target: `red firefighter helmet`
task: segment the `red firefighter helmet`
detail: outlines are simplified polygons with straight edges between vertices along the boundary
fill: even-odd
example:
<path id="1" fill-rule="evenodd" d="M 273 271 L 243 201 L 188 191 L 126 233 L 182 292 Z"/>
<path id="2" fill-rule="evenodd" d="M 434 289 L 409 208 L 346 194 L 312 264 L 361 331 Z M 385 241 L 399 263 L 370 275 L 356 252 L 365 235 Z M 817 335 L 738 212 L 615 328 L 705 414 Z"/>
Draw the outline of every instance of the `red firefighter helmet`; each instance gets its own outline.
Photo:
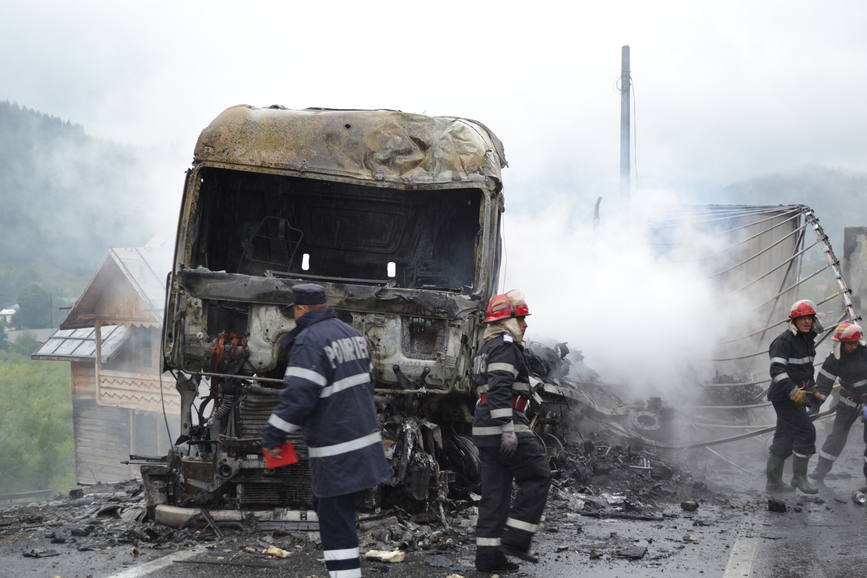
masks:
<path id="1" fill-rule="evenodd" d="M 522 293 L 516 290 L 512 290 L 506 293 L 497 295 L 491 298 L 487 306 L 485 315 L 484 322 L 493 322 L 514 317 L 524 317 L 530 315 L 527 304 Z"/>
<path id="2" fill-rule="evenodd" d="M 789 315 L 789 319 L 794 319 L 806 316 L 814 316 L 817 314 L 814 302 L 806 299 L 797 301 L 791 307 Z"/>
<path id="3" fill-rule="evenodd" d="M 857 324 L 845 322 L 841 322 L 837 327 L 832 337 L 832 341 L 845 342 L 861 342 L 863 339 L 863 329 Z"/>

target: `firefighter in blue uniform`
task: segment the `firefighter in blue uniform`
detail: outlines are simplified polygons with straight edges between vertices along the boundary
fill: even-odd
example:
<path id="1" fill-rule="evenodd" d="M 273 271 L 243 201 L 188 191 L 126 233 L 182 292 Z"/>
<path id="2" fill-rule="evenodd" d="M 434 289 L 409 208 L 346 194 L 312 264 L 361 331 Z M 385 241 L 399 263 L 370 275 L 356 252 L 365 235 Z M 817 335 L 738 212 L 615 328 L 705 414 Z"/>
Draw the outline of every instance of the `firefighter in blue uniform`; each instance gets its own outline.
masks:
<path id="1" fill-rule="evenodd" d="M 815 305 L 810 300 L 800 300 L 791 305 L 788 328 L 773 340 L 769 348 L 771 384 L 767 396 L 774 408 L 777 418 L 776 428 L 770 449 L 766 470 L 766 491 L 774 493 L 798 490 L 808 494 L 815 494 L 819 491 L 808 482 L 807 473 L 809 459 L 815 452 L 816 430 L 808 415 L 806 406 L 814 397 L 815 384 L 814 380 L 815 338 L 822 329 L 817 320 Z M 792 468 L 793 476 L 790 489 L 781 481 L 785 460 L 794 453 Z"/>
<path id="2" fill-rule="evenodd" d="M 541 520 L 546 502 L 551 476 L 544 445 L 530 429 L 526 413 L 532 396 L 522 342 L 527 325 L 524 318 L 530 314 L 526 302 L 517 291 L 492 297 L 487 307 L 485 321 L 488 325 L 483 336 L 483 344 L 474 362 L 473 378 L 480 396 L 475 408 L 472 432 L 474 444 L 478 447 L 481 467 L 481 496 L 476 534 L 477 546 L 475 564 L 477 570 L 491 572 L 514 571 L 518 567 L 506 558 L 506 553 L 531 562 L 538 562 L 530 551 L 531 541 Z M 513 479 L 518 487 L 516 501 L 510 506 Z"/>
<path id="3" fill-rule="evenodd" d="M 293 308 L 297 330 L 289 357 L 280 403 L 269 419 L 263 433 L 263 446 L 273 457 L 280 457 L 278 448 L 286 441 L 287 434 L 303 428 L 308 450 L 314 496 L 326 566 L 332 578 L 349 578 L 361 576 L 355 513 L 355 494 L 389 480 L 390 472 L 385 456 L 373 398 L 373 384 L 370 373 L 370 359 L 366 339 L 355 329 L 337 319 L 334 310 L 327 307 L 324 287 L 313 284 L 301 284 L 293 287 L 295 299 Z"/>
<path id="4" fill-rule="evenodd" d="M 836 379 L 840 380 L 840 394 L 832 430 L 821 448 L 817 466 L 809 476 L 821 484 L 844 448 L 851 428 L 857 418 L 866 416 L 865 403 L 867 399 L 867 350 L 861 326 L 853 323 L 843 322 L 838 325 L 832 338 L 834 345 L 833 351 L 826 359 L 820 369 L 817 380 L 817 388 L 823 399 L 829 394 Z M 867 423 L 865 423 L 864 432 L 865 450 L 863 472 L 867 480 Z M 814 408 L 818 411 L 821 401 Z"/>

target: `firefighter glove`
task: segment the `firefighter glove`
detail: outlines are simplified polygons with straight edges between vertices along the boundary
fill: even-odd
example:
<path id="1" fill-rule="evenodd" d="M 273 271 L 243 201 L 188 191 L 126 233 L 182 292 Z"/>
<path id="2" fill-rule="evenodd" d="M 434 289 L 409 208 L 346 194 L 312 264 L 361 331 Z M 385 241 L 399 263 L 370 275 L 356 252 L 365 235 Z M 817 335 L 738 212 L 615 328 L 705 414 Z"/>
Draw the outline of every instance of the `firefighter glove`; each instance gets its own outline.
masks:
<path id="1" fill-rule="evenodd" d="M 502 430 L 500 448 L 499 452 L 502 458 L 509 458 L 515 453 L 518 444 L 517 437 L 514 431 L 514 426 L 513 422 L 508 422 L 502 426 Z"/>
<path id="2" fill-rule="evenodd" d="M 800 406 L 804 406 L 806 402 L 807 392 L 803 389 L 797 389 L 791 393 L 789 397 L 796 405 Z"/>

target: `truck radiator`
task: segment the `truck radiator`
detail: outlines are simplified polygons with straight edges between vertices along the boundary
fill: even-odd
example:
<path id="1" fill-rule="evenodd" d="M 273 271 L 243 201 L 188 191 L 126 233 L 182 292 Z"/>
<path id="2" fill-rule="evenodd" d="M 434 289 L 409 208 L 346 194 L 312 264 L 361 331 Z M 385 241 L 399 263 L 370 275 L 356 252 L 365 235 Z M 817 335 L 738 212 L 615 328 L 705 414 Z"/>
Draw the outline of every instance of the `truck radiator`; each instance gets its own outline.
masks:
<path id="1" fill-rule="evenodd" d="M 294 444 L 300 463 L 270 471 L 266 475 L 267 480 L 243 482 L 237 485 L 237 495 L 242 506 L 254 507 L 261 506 L 275 506 L 312 507 L 312 492 L 307 448 L 300 431 L 289 435 L 286 440 Z M 265 395 L 248 392 L 239 403 L 238 430 L 241 438 L 260 438 L 265 424 L 279 401 L 279 395 Z"/>

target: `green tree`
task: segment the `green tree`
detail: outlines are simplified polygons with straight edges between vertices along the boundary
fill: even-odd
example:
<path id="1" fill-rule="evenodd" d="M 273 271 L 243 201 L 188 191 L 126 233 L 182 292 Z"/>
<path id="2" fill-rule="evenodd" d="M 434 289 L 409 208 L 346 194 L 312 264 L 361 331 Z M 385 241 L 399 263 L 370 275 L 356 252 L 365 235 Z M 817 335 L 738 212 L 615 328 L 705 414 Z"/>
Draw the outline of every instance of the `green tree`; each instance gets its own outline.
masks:
<path id="1" fill-rule="evenodd" d="M 4 320 L 0 319 L 0 350 L 4 350 L 8 349 L 9 343 L 7 339 L 6 330 L 6 325 Z"/>
<path id="2" fill-rule="evenodd" d="M 27 355 L 11 351 L 0 354 L 0 417 L 0 492 L 9 492 L 45 489 L 64 491 L 74 486 L 74 445 L 69 364 L 64 362 L 31 361 Z"/>
<path id="3" fill-rule="evenodd" d="M 46 328 L 51 326 L 51 299 L 49 293 L 37 283 L 30 283 L 20 290 L 18 294 L 18 303 L 20 308 L 13 318 L 15 326 L 21 329 L 29 329 Z"/>
<path id="4" fill-rule="evenodd" d="M 33 263 L 24 265 L 8 264 L 0 260 L 0 308 L 10 307 L 17 303 L 18 295 L 29 285 L 35 283 L 53 296 L 54 314 L 55 322 L 64 315 L 58 311 L 57 307 L 73 304 L 78 297 L 90 278 L 96 266 L 96 260 L 87 271 L 74 272 L 66 271 L 56 266 Z"/>

